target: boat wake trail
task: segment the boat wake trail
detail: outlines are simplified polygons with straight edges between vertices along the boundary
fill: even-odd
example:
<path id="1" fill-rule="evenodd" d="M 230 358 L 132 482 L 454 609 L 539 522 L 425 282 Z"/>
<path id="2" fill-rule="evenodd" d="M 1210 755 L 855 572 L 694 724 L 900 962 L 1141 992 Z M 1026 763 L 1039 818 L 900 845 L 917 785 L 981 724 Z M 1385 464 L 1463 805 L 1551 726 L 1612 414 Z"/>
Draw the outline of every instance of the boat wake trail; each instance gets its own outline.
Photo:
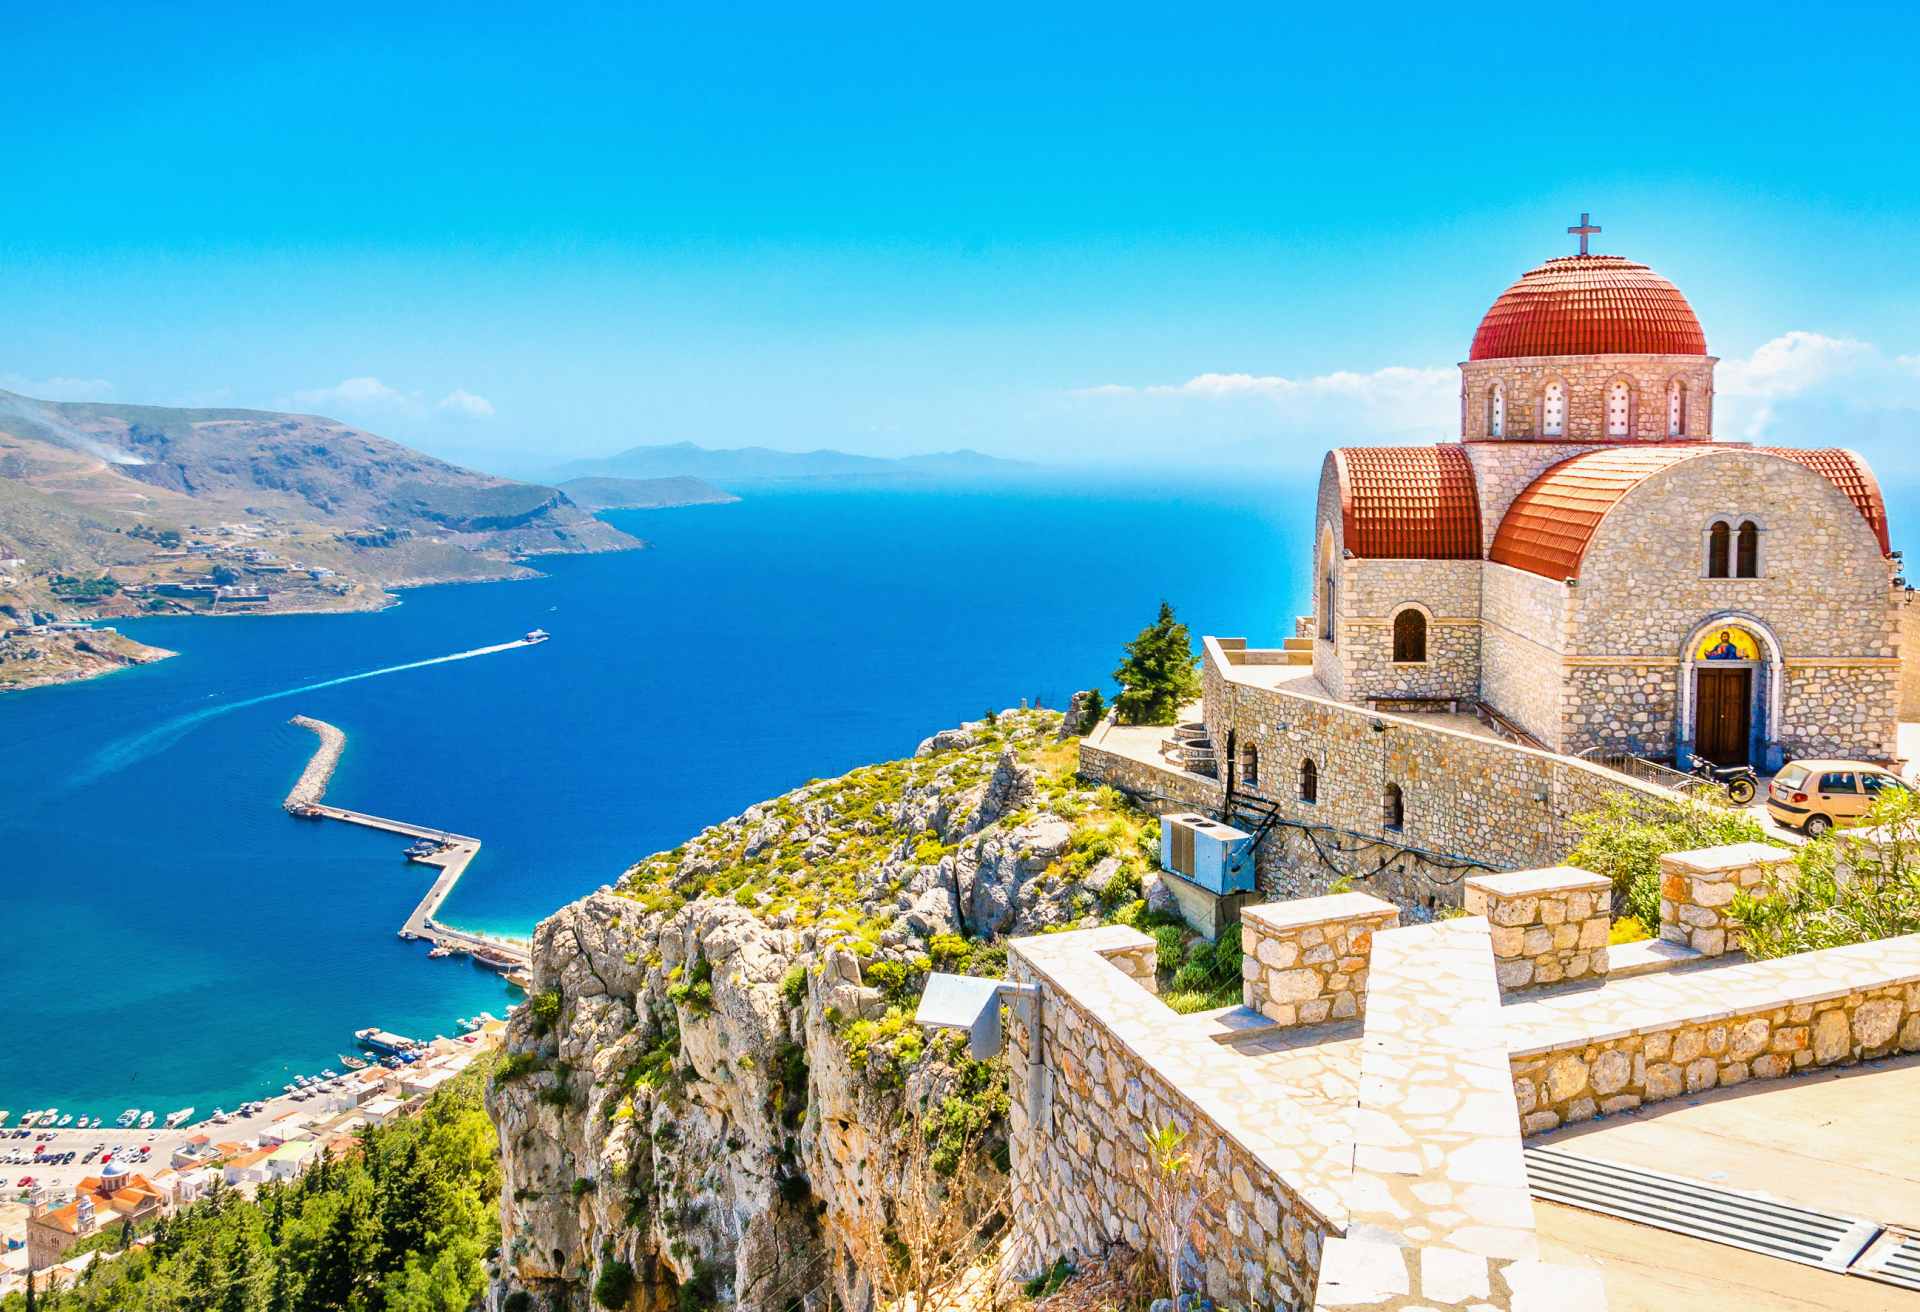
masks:
<path id="1" fill-rule="evenodd" d="M 105 746 L 72 778 L 75 785 L 90 783 L 125 768 L 171 745 L 202 722 L 245 708 L 371 678 L 504 652 L 534 645 L 523 638 L 476 649 L 360 672 L 208 707 L 178 717 Z"/>

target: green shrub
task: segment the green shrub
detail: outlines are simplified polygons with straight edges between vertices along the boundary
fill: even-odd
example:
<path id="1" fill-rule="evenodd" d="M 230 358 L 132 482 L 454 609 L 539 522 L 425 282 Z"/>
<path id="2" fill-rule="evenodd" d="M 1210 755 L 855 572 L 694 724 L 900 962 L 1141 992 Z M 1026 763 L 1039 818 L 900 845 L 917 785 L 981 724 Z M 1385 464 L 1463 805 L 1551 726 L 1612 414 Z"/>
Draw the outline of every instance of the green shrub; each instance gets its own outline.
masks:
<path id="1" fill-rule="evenodd" d="M 562 996 L 555 989 L 533 995 L 528 1004 L 534 1033 L 538 1036 L 543 1036 L 551 1032 L 558 1020 L 562 1006 Z"/>
<path id="2" fill-rule="evenodd" d="M 787 971 L 781 981 L 781 994 L 783 999 L 790 1008 L 797 1009 L 805 1004 L 807 989 L 807 981 L 806 970 L 804 966 L 796 964 Z"/>
<path id="3" fill-rule="evenodd" d="M 496 1071 L 494 1078 L 496 1083 L 505 1084 L 518 1079 L 540 1068 L 540 1059 L 531 1052 L 520 1051 L 511 1053 L 502 1061 Z"/>
<path id="4" fill-rule="evenodd" d="M 1571 821 L 1580 838 L 1565 863 L 1606 876 L 1612 881 L 1616 903 L 1646 926 L 1660 924 L 1660 856 L 1669 853 L 1743 842 L 1765 842 L 1780 846 L 1751 815 L 1709 803 L 1690 801 L 1659 802 L 1615 794 L 1599 809 L 1574 816 Z"/>
<path id="5" fill-rule="evenodd" d="M 667 990 L 667 997 L 675 1003 L 685 1007 L 697 1016 L 708 1014 L 712 1008 L 712 964 L 706 957 L 697 957 L 689 968 L 680 971 L 675 981 Z"/>
<path id="6" fill-rule="evenodd" d="M 1857 834 L 1832 832 L 1799 848 L 1792 873 L 1772 880 L 1760 893 L 1738 892 L 1727 914 L 1740 927 L 1749 956 L 1762 959 L 1920 932 L 1920 803 L 1911 791 L 1887 790 L 1866 818 L 1863 828 L 1877 831 L 1871 846 Z M 1836 868 L 1843 859 L 1850 876 L 1842 883 Z"/>
<path id="7" fill-rule="evenodd" d="M 616 1310 L 628 1307 L 636 1285 L 636 1278 L 632 1266 L 618 1259 L 608 1259 L 602 1265 L 593 1287 L 594 1300 L 602 1307 Z"/>

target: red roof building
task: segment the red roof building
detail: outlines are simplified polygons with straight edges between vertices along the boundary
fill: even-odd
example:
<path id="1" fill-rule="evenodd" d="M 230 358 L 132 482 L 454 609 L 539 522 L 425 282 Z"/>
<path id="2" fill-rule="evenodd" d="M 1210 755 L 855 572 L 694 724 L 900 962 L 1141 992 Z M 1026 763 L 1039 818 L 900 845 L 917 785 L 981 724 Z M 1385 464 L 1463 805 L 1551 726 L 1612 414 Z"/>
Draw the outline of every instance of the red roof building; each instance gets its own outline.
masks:
<path id="1" fill-rule="evenodd" d="M 1552 259 L 1522 275 L 1486 312 L 1472 340 L 1470 361 L 1524 357 L 1628 354 L 1707 355 L 1705 335 L 1689 303 L 1672 283 L 1643 264 L 1612 255 L 1577 255 Z"/>

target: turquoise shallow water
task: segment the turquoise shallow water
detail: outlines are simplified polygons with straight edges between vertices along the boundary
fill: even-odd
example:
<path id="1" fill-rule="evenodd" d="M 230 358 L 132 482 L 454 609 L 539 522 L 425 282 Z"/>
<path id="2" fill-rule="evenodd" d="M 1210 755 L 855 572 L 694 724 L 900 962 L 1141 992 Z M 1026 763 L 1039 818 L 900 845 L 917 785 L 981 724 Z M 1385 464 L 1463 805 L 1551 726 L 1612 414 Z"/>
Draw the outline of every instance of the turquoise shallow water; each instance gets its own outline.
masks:
<path id="1" fill-rule="evenodd" d="M 451 923 L 518 935 L 565 901 L 612 880 L 633 860 L 804 780 L 909 752 L 926 733 L 1025 697 L 1056 704 L 1114 668 L 1120 646 L 1168 596 L 1196 630 L 1277 641 L 1300 606 L 1312 493 L 1303 486 L 1020 486 L 990 488 L 751 489 L 740 505 L 610 515 L 654 544 L 650 551 L 548 561 L 541 581 L 411 590 L 401 606 L 373 615 L 138 621 L 125 629 L 181 656 L 84 684 L 0 698 L 0 995 L 8 999 L 9 1040 L 0 1046 L 0 1106 L 114 1114 L 124 1107 L 227 1106 L 335 1061 L 362 1025 L 430 1035 L 483 1008 L 499 1014 L 513 998 L 497 977 L 461 961 L 433 961 L 394 934 L 431 873 L 401 859 L 404 840 L 341 825 L 292 822 L 278 808 L 316 743 L 285 720 L 298 712 L 338 723 L 350 737 L 329 801 L 480 836 L 485 847 L 441 913 Z M 556 635 L 545 645 L 340 680 L 498 644 L 540 625 Z"/>

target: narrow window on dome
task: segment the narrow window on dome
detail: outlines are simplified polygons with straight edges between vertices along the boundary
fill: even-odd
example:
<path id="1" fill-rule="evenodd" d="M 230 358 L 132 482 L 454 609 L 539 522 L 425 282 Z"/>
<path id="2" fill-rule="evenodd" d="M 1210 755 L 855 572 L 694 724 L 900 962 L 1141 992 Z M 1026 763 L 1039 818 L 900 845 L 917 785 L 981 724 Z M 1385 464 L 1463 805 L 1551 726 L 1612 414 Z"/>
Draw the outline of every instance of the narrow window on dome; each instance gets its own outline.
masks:
<path id="1" fill-rule="evenodd" d="M 1670 382 L 1668 393 L 1668 434 L 1671 438 L 1684 436 L 1686 429 L 1686 389 L 1679 379 Z"/>
<path id="2" fill-rule="evenodd" d="M 1723 521 L 1717 521 L 1711 526 L 1708 536 L 1707 563 L 1707 577 L 1712 578 L 1725 578 L 1729 576 L 1730 534 L 1729 525 Z"/>
<path id="3" fill-rule="evenodd" d="M 1555 381 L 1548 384 L 1544 392 L 1542 408 L 1542 436 L 1556 437 L 1564 435 L 1566 410 L 1565 389 L 1561 382 Z"/>
<path id="4" fill-rule="evenodd" d="M 1613 383 L 1608 389 L 1606 407 L 1607 433 L 1609 437 L 1629 437 L 1630 389 L 1624 381 Z"/>
<path id="5" fill-rule="evenodd" d="M 1758 527 L 1753 521 L 1745 521 L 1740 525 L 1736 539 L 1736 577 L 1749 579 L 1758 577 Z"/>
<path id="6" fill-rule="evenodd" d="M 1504 437 L 1505 409 L 1505 401 L 1503 385 L 1495 384 L 1491 391 L 1489 400 L 1488 431 L 1490 436 L 1495 438 Z"/>

